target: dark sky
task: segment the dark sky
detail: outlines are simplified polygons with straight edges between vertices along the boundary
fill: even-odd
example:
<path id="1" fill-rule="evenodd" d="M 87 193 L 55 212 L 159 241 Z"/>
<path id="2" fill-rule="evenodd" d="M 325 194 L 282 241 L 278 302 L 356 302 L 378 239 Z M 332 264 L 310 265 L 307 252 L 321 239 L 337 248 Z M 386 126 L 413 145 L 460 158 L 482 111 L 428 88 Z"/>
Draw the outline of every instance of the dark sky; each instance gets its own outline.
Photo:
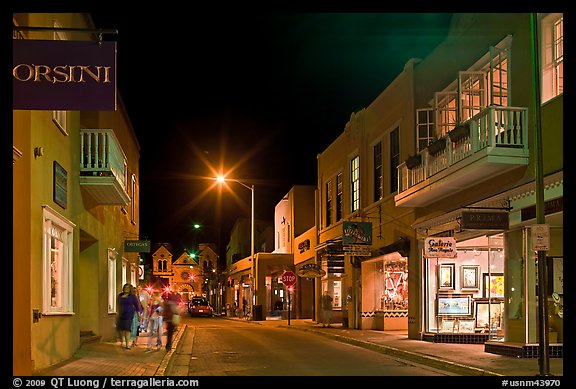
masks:
<path id="1" fill-rule="evenodd" d="M 255 187 L 256 218 L 272 221 L 275 206 L 293 185 L 315 185 L 317 174 L 316 157 L 341 134 L 351 114 L 369 105 L 401 71 L 410 57 L 424 57 L 446 36 L 451 14 L 415 13 L 218 13 L 198 14 L 155 11 L 148 14 L 91 13 L 96 27 L 118 29 L 118 35 L 105 35 L 104 40 L 117 40 L 118 86 L 141 146 L 140 177 L 140 239 L 172 243 L 176 249 L 192 246 L 195 241 L 218 241 L 216 230 L 222 231 L 220 242 L 225 247 L 233 221 L 239 217 L 250 217 L 250 190 L 236 183 L 230 183 L 231 192 L 210 188 L 214 182 L 204 178 L 214 176 L 214 171 L 233 171 L 228 175 Z M 191 227 L 192 222 L 201 222 L 205 227 L 202 233 L 193 233 Z"/>

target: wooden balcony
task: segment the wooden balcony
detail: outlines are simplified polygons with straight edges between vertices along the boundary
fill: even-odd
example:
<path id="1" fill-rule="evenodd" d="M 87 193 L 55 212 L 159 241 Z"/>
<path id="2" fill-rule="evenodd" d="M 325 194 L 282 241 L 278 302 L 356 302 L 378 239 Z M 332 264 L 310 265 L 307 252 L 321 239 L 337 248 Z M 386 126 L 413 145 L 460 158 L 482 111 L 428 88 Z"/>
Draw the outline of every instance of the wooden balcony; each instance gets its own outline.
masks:
<path id="1" fill-rule="evenodd" d="M 128 205 L 131 200 L 127 192 L 127 159 L 112 129 L 81 129 L 80 132 L 80 186 L 88 192 L 99 204 L 106 205 Z"/>
<path id="2" fill-rule="evenodd" d="M 460 128 L 451 131 L 452 139 L 447 135 L 443 137 L 446 146 L 437 151 L 431 146 L 421 152 L 418 163 L 403 163 L 398 166 L 399 193 L 394 197 L 396 206 L 411 207 L 423 207 L 484 181 L 505 173 L 520 166 L 526 166 L 529 161 L 528 138 L 528 117 L 526 108 L 490 106 L 469 120 Z"/>

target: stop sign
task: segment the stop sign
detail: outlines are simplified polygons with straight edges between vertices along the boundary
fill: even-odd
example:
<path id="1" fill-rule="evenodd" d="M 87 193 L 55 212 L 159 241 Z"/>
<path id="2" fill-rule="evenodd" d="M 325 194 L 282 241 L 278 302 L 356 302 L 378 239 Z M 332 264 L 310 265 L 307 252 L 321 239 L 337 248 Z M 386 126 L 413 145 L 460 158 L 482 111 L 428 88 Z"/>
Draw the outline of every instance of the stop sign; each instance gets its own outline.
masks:
<path id="1" fill-rule="evenodd" d="M 285 271 L 282 275 L 281 279 L 283 283 L 287 286 L 291 286 L 295 284 L 296 282 L 296 274 L 290 271 Z"/>

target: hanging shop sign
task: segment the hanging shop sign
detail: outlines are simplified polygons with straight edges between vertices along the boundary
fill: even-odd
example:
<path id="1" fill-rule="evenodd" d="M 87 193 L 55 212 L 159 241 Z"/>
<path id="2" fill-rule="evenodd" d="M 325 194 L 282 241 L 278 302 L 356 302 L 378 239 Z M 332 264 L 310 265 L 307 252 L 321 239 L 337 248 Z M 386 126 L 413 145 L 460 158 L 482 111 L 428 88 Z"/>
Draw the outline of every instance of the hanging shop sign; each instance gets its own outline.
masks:
<path id="1" fill-rule="evenodd" d="M 116 42 L 79 41 L 61 40 L 43 40 L 13 39 L 13 110 L 73 110 L 96 111 L 115 111 L 117 106 L 116 75 Z"/>
<path id="2" fill-rule="evenodd" d="M 359 244 L 372 245 L 372 222 L 357 222 L 343 221 L 343 229 L 342 244 Z"/>
<path id="3" fill-rule="evenodd" d="M 310 264 L 305 264 L 300 267 L 297 271 L 297 275 L 303 278 L 320 278 L 326 275 L 326 271 L 322 269 L 320 265 L 316 263 L 308 263 Z"/>
<path id="4" fill-rule="evenodd" d="M 327 272 L 330 273 L 344 273 L 345 271 L 345 260 L 339 257 L 328 257 L 327 264 Z"/>
<path id="5" fill-rule="evenodd" d="M 345 255 L 356 256 L 368 257 L 372 256 L 372 252 L 370 248 L 366 246 L 357 244 L 356 245 L 352 244 L 348 245 L 343 245 L 343 251 Z"/>
<path id="6" fill-rule="evenodd" d="M 298 244 L 298 249 L 301 254 L 305 252 L 306 251 L 310 250 L 310 239 L 306 239 L 304 240 Z"/>
<path id="7" fill-rule="evenodd" d="M 453 258 L 457 257 L 456 242 L 455 238 L 451 237 L 431 237 L 425 239 L 424 252 L 424 256 L 428 258 Z"/>
<path id="8" fill-rule="evenodd" d="M 150 252 L 150 241 L 148 240 L 125 240 L 124 243 L 124 251 L 127 252 Z"/>
<path id="9" fill-rule="evenodd" d="M 484 211 L 480 212 L 468 211 L 463 211 L 461 219 L 461 229 L 473 229 L 502 230 L 507 230 L 509 227 L 509 213 L 500 211 L 496 212 Z"/>

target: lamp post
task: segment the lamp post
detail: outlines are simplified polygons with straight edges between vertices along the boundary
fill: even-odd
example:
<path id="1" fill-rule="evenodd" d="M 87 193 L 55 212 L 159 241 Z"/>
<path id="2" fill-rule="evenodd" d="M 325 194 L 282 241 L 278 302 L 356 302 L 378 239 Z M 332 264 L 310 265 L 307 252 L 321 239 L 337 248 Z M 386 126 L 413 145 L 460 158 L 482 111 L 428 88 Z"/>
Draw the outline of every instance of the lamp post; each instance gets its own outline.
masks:
<path id="1" fill-rule="evenodd" d="M 226 181 L 230 181 L 235 182 L 250 190 L 251 192 L 251 231 L 250 244 L 251 248 L 250 250 L 251 272 L 252 281 L 251 284 L 252 299 L 251 304 L 251 312 L 252 318 L 254 314 L 253 310 L 255 303 L 255 297 L 256 291 L 255 282 L 256 282 L 254 250 L 255 242 L 255 216 L 254 185 L 250 186 L 238 180 L 234 179 L 226 178 L 222 176 L 218 176 L 216 179 L 219 183 L 223 183 Z"/>

